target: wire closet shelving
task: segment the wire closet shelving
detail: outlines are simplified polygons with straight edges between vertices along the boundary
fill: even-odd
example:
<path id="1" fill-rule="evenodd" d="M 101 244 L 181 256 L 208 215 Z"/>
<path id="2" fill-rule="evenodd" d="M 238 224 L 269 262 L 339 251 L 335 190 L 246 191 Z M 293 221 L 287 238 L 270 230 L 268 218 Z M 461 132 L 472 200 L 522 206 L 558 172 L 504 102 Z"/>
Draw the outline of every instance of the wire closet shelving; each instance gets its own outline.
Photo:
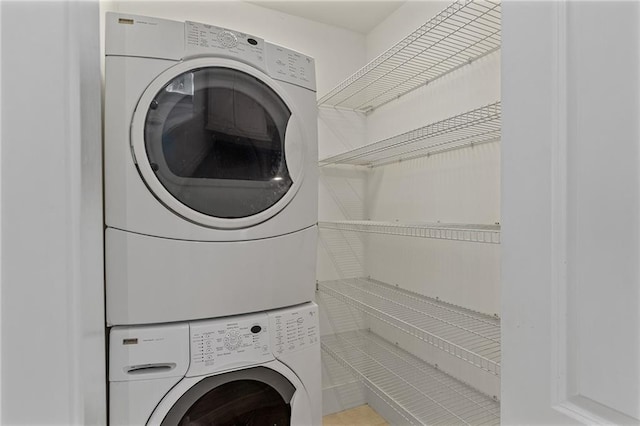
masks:
<path id="1" fill-rule="evenodd" d="M 453 224 L 433 223 L 415 224 L 395 222 L 369 221 L 323 221 L 318 224 L 321 229 L 331 229 L 344 231 L 383 234 L 403 236 L 472 242 L 500 244 L 500 225 L 466 224 Z"/>
<path id="2" fill-rule="evenodd" d="M 371 144 L 320 160 L 320 166 L 343 164 L 373 167 L 381 166 L 401 161 L 413 159 L 468 146 L 472 146 L 499 140 L 501 135 L 501 102 L 496 102 L 398 135 Z"/>
<path id="3" fill-rule="evenodd" d="M 323 337 L 321 343 L 323 351 L 352 372 L 366 387 L 389 405 L 410 424 L 487 425 L 499 425 L 499 402 L 461 382 L 371 333 L 366 331 L 353 331 Z"/>
<path id="4" fill-rule="evenodd" d="M 451 355 L 468 362 L 475 366 L 496 376 L 500 376 L 500 319 L 453 305 L 431 298 L 406 291 L 376 280 L 361 278 L 352 278 L 318 283 L 318 290 L 335 298 L 365 313 L 421 340 Z"/>
<path id="5" fill-rule="evenodd" d="M 419 87 L 445 75 L 500 48 L 501 42 L 501 3 L 489 1 L 459 0 L 454 3 L 334 88 L 317 101 L 319 105 L 368 112 Z"/>

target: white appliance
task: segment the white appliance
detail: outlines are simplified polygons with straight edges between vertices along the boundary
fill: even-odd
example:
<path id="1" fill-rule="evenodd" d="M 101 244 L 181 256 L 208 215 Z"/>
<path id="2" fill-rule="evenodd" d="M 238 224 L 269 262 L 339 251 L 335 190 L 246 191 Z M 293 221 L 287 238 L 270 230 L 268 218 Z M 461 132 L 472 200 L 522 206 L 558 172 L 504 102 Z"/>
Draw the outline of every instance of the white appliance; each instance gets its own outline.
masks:
<path id="1" fill-rule="evenodd" d="M 110 397 L 109 408 L 111 425 L 160 425 L 164 426 L 256 424 L 299 425 L 321 425 L 321 372 L 317 306 L 312 302 L 295 307 L 263 313 L 257 313 L 219 319 L 146 326 L 112 327 L 110 334 L 109 365 Z"/>
<path id="2" fill-rule="evenodd" d="M 249 34 L 193 22 L 182 22 L 113 13 L 106 15 L 105 138 L 105 241 L 107 317 L 108 325 L 158 323 L 225 316 L 289 306 L 314 300 L 317 224 L 317 119 L 314 60 L 306 55 L 275 45 Z"/>

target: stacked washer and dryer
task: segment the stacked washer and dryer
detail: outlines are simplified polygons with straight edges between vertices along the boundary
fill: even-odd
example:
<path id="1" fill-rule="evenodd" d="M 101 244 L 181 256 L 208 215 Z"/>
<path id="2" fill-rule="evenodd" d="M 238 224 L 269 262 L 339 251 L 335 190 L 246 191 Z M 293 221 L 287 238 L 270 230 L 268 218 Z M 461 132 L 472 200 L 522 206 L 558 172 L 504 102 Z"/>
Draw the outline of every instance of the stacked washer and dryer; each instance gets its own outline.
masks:
<path id="1" fill-rule="evenodd" d="M 109 413 L 111 425 L 185 425 L 321 424 L 320 358 L 317 307 L 314 303 L 317 224 L 317 123 L 314 59 L 244 33 L 204 24 L 111 13 L 106 16 L 105 165 L 105 242 L 107 321 L 109 332 Z"/>

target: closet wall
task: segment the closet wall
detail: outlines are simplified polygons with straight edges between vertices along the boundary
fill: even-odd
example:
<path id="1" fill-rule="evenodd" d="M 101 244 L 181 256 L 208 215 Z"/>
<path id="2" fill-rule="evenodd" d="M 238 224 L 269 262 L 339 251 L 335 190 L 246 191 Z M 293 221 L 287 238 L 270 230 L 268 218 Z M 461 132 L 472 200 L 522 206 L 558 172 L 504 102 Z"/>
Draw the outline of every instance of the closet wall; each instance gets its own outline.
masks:
<path id="1" fill-rule="evenodd" d="M 355 334 L 340 334 L 353 329 L 370 330 L 374 337 L 390 344 L 389 353 L 398 348 L 419 358 L 492 397 L 500 395 L 499 367 L 480 368 L 454 354 L 455 350 L 442 350 L 441 343 L 425 342 L 429 337 L 416 338 L 417 331 L 395 319 L 414 317 L 421 321 L 428 316 L 421 311 L 411 311 L 399 306 L 413 293 L 423 302 L 425 296 L 470 310 L 470 315 L 487 314 L 486 319 L 500 314 L 500 254 L 499 233 L 500 211 L 500 140 L 496 138 L 488 142 L 376 167 L 321 164 L 319 278 L 319 299 L 329 317 L 323 329 L 326 345 L 340 348 L 340 336 L 344 343 L 359 337 Z M 499 49 L 366 114 L 325 107 L 320 107 L 320 116 L 328 128 L 335 122 L 352 120 L 354 136 L 338 132 L 321 140 L 320 159 L 376 142 L 500 101 L 500 53 Z M 449 6 L 451 2 L 407 2 L 366 36 L 367 60 L 372 60 Z M 387 234 L 388 227 L 381 226 L 368 232 L 354 232 L 340 221 L 387 221 L 395 224 L 430 223 L 475 225 L 491 225 L 491 242 L 461 241 L 457 239 L 413 237 Z M 366 379 L 360 376 L 360 389 L 345 379 L 342 387 L 326 383 L 324 397 L 345 401 L 339 409 L 361 397 L 390 420 L 404 423 L 417 419 L 402 417 L 394 400 L 388 403 Z M 413 394 L 408 400 L 428 403 L 428 397 L 409 383 L 398 380 L 398 386 Z M 364 356 L 346 357 L 343 363 L 368 367 Z M 384 367 L 372 368 L 371 376 L 381 375 Z M 325 351 L 322 356 L 327 364 L 335 359 Z M 404 374 L 399 364 L 394 364 L 395 374 Z M 499 344 L 499 322 L 493 319 L 492 327 L 498 323 L 498 333 L 495 337 Z M 391 286 L 378 287 L 377 280 Z M 414 230 L 391 231 L 410 234 Z M 382 292 L 386 293 L 388 300 L 378 297 Z M 363 346 L 369 351 L 373 344 L 367 343 Z M 366 278 L 356 281 L 350 279 L 355 277 Z M 393 288 L 402 290 L 395 295 Z"/>
<path id="2" fill-rule="evenodd" d="M 368 219 L 375 220 L 409 222 L 432 222 L 474 224 L 493 224 L 500 221 L 500 145 L 498 141 L 371 169 L 366 196 L 366 208 Z M 400 285 L 404 288 L 489 314 L 499 313 L 499 245 L 487 244 L 468 244 L 430 239 L 375 236 L 367 247 L 365 258 L 367 275 Z M 372 143 L 500 100 L 500 53 L 496 52 L 378 109 L 367 116 L 366 137 L 367 143 Z M 449 3 L 409 2 L 367 36 L 369 57 L 373 57 L 389 46 L 389 40 L 399 40 L 408 34 L 408 27 L 400 23 L 416 21 L 416 16 L 421 16 L 424 22 L 446 7 Z"/>
<path id="3" fill-rule="evenodd" d="M 101 144 L 98 16 L 98 3 L 87 2 L 0 2 L 1 132 L 0 195 L 0 268 L 1 272 L 0 339 L 0 425 L 106 425 L 106 394 L 104 326 Z"/>

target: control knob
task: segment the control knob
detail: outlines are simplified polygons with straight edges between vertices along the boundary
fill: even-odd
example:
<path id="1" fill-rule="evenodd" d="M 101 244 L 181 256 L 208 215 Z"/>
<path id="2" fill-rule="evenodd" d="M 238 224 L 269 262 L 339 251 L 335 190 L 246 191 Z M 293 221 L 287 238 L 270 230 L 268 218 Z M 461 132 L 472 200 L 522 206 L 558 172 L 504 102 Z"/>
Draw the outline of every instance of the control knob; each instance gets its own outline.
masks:
<path id="1" fill-rule="evenodd" d="M 242 343 L 242 338 L 237 330 L 232 330 L 227 333 L 224 338 L 224 343 L 225 347 L 229 350 L 234 350 L 238 348 Z"/>
<path id="2" fill-rule="evenodd" d="M 238 42 L 236 35 L 231 32 L 227 31 L 223 31 L 218 34 L 218 39 L 222 46 L 226 48 L 232 48 L 236 46 Z"/>

